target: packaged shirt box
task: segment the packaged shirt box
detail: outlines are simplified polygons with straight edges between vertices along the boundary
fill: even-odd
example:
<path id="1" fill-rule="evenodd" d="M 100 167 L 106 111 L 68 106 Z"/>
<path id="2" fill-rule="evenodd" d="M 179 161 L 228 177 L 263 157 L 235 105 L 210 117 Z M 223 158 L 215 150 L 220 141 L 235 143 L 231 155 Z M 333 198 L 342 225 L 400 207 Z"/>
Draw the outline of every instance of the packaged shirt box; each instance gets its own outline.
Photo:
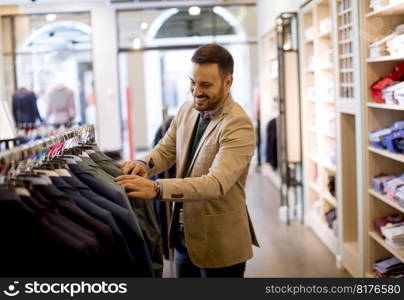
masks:
<path id="1" fill-rule="evenodd" d="M 403 186 L 404 186 L 404 178 L 402 177 L 397 177 L 388 181 L 384 184 L 384 192 L 385 192 L 388 199 L 393 201 L 395 198 L 395 196 L 397 189 Z"/>
<path id="2" fill-rule="evenodd" d="M 371 182 L 373 189 L 383 194 L 385 193 L 384 191 L 384 187 L 387 181 L 388 182 L 390 180 L 395 178 L 394 176 L 390 175 L 386 176 L 378 176 L 371 179 Z"/>

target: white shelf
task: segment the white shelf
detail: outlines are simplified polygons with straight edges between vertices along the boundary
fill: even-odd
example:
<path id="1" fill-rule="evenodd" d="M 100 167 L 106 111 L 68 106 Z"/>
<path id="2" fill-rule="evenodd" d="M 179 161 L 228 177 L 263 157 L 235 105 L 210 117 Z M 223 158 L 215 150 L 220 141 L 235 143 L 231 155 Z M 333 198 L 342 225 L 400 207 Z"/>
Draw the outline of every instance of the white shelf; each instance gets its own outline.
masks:
<path id="1" fill-rule="evenodd" d="M 331 38 L 331 31 L 327 31 L 329 32 L 320 33 L 318 36 L 318 38 Z"/>
<path id="2" fill-rule="evenodd" d="M 313 182 L 310 182 L 309 187 L 318 194 L 319 194 L 321 193 L 319 185 Z"/>
<path id="3" fill-rule="evenodd" d="M 367 58 L 366 61 L 368 63 L 387 62 L 385 61 L 399 61 L 404 60 L 404 56 L 384 56 L 380 57 L 372 58 Z"/>
<path id="4" fill-rule="evenodd" d="M 322 102 L 318 102 L 321 103 L 330 105 L 334 105 L 336 103 L 333 101 L 320 101 Z"/>
<path id="5" fill-rule="evenodd" d="M 339 42 L 340 46 L 341 44 L 345 44 L 350 42 L 354 42 L 353 41 L 352 39 L 347 39 L 343 40 L 340 40 Z"/>
<path id="6" fill-rule="evenodd" d="M 324 199 L 333 206 L 335 207 L 337 206 L 337 202 L 334 196 L 333 196 L 328 192 L 326 192 L 321 195 L 323 199 Z"/>
<path id="7" fill-rule="evenodd" d="M 401 207 L 398 203 L 398 202 L 393 201 L 389 199 L 384 195 L 373 189 L 368 189 L 369 193 L 376 198 L 384 202 L 390 206 L 398 210 L 403 213 L 404 213 L 404 207 Z"/>
<path id="8" fill-rule="evenodd" d="M 324 65 L 319 67 L 319 69 L 324 71 L 325 70 L 333 70 L 333 65 L 331 64 L 327 64 L 329 65 Z"/>
<path id="9" fill-rule="evenodd" d="M 370 102 L 366 104 L 368 105 L 366 106 L 373 108 L 383 109 L 390 110 L 397 110 L 404 111 L 404 106 L 398 105 L 392 105 L 381 103 L 376 103 Z"/>
<path id="10" fill-rule="evenodd" d="M 338 27 L 338 30 L 342 30 L 347 29 L 351 27 L 352 27 L 352 23 L 348 23 L 350 24 L 345 24 Z"/>
<path id="11" fill-rule="evenodd" d="M 334 173 L 336 173 L 336 166 L 330 165 L 332 164 L 324 163 L 323 162 L 322 166 L 330 171 Z"/>
<path id="12" fill-rule="evenodd" d="M 404 163 L 404 154 L 402 154 L 392 153 L 386 150 L 377 148 L 373 146 L 368 146 L 368 149 L 369 151 L 385 157 Z"/>
<path id="13" fill-rule="evenodd" d="M 393 4 L 387 5 L 381 9 L 369 13 L 365 15 L 366 18 L 375 17 L 386 16 L 390 17 L 400 15 L 404 13 L 404 1 L 401 1 L 401 2 L 397 4 Z"/>
<path id="14" fill-rule="evenodd" d="M 311 160 L 319 165 L 321 165 L 319 160 L 314 156 L 311 156 L 309 157 L 310 159 Z"/>
<path id="15" fill-rule="evenodd" d="M 337 254 L 337 239 L 333 230 L 329 228 L 327 224 L 313 211 L 309 213 L 308 222 L 308 223 L 311 228 L 325 245 L 328 247 L 331 252 L 335 255 Z"/>
<path id="16" fill-rule="evenodd" d="M 390 246 L 374 231 L 370 231 L 369 234 L 370 238 L 371 237 L 382 246 L 398 259 L 402 262 L 404 262 L 404 250 L 399 250 L 395 249 Z"/>
<path id="17" fill-rule="evenodd" d="M 331 138 L 335 138 L 335 134 L 328 132 L 322 131 L 315 127 L 315 126 L 312 125 L 308 127 L 308 130 L 314 133 L 325 136 Z"/>
<path id="18" fill-rule="evenodd" d="M 310 131 L 313 133 L 317 133 L 316 134 L 318 133 L 317 129 L 313 126 L 309 126 L 308 129 Z"/>

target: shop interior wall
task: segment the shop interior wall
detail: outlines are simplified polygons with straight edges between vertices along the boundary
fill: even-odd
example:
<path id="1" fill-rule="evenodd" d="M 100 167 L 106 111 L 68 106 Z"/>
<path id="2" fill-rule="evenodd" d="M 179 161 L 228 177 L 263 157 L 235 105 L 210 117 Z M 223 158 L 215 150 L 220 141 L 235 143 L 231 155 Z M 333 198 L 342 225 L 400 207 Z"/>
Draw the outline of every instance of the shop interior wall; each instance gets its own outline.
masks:
<path id="1" fill-rule="evenodd" d="M 301 5 L 308 1 L 306 0 L 257 0 L 257 26 L 259 43 L 262 41 L 264 36 L 274 29 L 276 22 L 276 18 L 283 12 L 297 12 Z M 265 65 L 263 61 L 263 53 L 258 53 L 258 70 L 257 74 L 261 74 L 258 81 L 260 87 L 259 90 L 261 100 L 265 99 L 265 101 L 270 100 L 266 96 L 269 88 L 266 82 L 263 82 L 263 77 L 264 71 L 263 66 Z M 262 100 L 260 104 L 261 114 L 261 119 L 262 133 L 273 115 L 277 115 L 277 112 L 267 110 L 278 110 L 277 106 L 270 105 Z M 265 135 L 261 137 L 265 139 Z M 261 142 L 265 143 L 264 140 Z"/>
<path id="2" fill-rule="evenodd" d="M 120 111 L 118 89 L 117 45 L 115 12 L 113 8 L 103 3 L 87 3 L 57 4 L 53 5 L 48 3 L 45 5 L 24 5 L 18 6 L 15 12 L 19 14 L 47 13 L 74 12 L 91 12 L 93 48 L 93 60 L 95 79 L 95 89 L 97 100 L 97 111 L 98 121 L 97 128 L 99 145 L 102 150 L 118 150 L 122 149 L 121 134 Z M 0 14 L 9 14 L 2 8 Z"/>
<path id="3" fill-rule="evenodd" d="M 2 40 L 0 43 L 0 71 L 0 101 L 5 100 L 6 100 L 5 85 L 4 72 L 1 70 L 4 70 L 4 64 L 3 57 L 4 45 Z M 0 16 L 4 14 L 16 14 L 19 7 L 15 6 L 0 6 Z M 2 35 L 3 30 L 2 26 L 2 22 L 0 22 L 0 37 L 3 37 L 3 33 Z"/>
<path id="4" fill-rule="evenodd" d="M 133 109 L 132 113 L 133 117 L 132 122 L 132 127 L 134 130 L 134 135 L 136 138 L 134 142 L 135 149 L 146 149 L 150 146 L 148 145 L 147 114 L 146 102 L 145 93 L 145 85 L 144 74 L 145 70 L 144 61 L 144 53 L 140 51 L 135 52 L 129 52 L 127 55 L 128 85 L 132 90 L 132 105 Z"/>

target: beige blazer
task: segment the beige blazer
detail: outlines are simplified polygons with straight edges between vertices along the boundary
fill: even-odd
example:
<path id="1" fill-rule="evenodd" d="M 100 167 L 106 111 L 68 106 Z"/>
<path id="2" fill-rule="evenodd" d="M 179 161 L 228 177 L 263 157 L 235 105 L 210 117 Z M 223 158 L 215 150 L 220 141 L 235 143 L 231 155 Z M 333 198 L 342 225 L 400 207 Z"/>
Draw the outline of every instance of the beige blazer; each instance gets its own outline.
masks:
<path id="1" fill-rule="evenodd" d="M 252 244 L 259 246 L 250 220 L 245 201 L 245 193 L 244 189 L 251 158 L 254 152 L 256 143 L 255 133 L 251 120 L 241 106 L 229 96 L 223 106 L 210 122 L 201 140 L 193 158 L 187 178 L 165 179 L 161 180 L 163 191 L 162 199 L 166 201 L 183 202 L 185 238 L 191 261 L 196 265 L 203 268 L 217 268 L 229 266 L 246 261 L 252 257 Z M 148 164 L 150 175 L 157 174 L 169 168 L 175 161 L 177 168 L 177 178 L 182 174 L 194 126 L 199 113 L 194 109 L 193 102 L 183 104 L 166 134 L 157 146 L 147 155 L 141 159 Z"/>

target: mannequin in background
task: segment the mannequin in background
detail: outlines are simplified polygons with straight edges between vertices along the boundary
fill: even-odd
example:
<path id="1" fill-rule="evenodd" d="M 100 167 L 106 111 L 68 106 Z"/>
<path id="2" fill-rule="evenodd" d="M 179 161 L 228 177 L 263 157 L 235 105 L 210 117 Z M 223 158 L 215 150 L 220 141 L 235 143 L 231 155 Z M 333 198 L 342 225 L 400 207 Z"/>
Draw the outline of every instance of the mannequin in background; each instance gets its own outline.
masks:
<path id="1" fill-rule="evenodd" d="M 36 119 L 42 122 L 42 118 L 40 116 L 37 105 L 37 98 L 35 93 L 23 87 L 21 87 L 14 92 L 12 96 L 12 111 L 14 119 L 17 125 L 25 123 L 36 123 Z"/>
<path id="2" fill-rule="evenodd" d="M 49 89 L 47 96 L 47 106 L 46 119 L 49 123 L 50 118 L 53 117 L 53 123 L 68 123 L 73 121 L 75 117 L 75 109 L 74 96 L 73 91 L 69 88 L 62 84 L 56 84 Z"/>

